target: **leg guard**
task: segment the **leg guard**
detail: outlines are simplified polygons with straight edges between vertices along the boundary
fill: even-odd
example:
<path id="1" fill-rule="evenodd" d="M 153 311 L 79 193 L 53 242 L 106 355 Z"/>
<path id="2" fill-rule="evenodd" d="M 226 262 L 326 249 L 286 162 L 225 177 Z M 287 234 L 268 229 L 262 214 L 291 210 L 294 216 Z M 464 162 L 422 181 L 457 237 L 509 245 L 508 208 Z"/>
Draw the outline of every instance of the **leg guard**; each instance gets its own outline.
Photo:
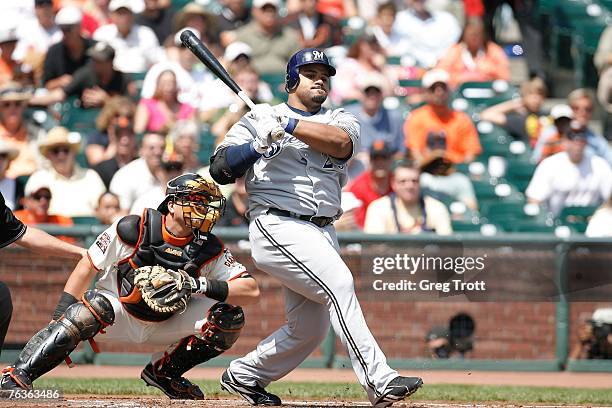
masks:
<path id="1" fill-rule="evenodd" d="M 3 389 L 8 388 L 14 388 L 15 383 L 19 388 L 30 389 L 34 380 L 52 369 L 62 362 L 76 347 L 80 341 L 90 339 L 106 326 L 113 324 L 115 316 L 111 303 L 103 296 L 93 289 L 83 294 L 82 301 L 69 306 L 64 315 L 57 321 L 51 322 L 48 326 L 37 333 L 25 346 L 14 365 L 5 369 L 1 384 Z"/>

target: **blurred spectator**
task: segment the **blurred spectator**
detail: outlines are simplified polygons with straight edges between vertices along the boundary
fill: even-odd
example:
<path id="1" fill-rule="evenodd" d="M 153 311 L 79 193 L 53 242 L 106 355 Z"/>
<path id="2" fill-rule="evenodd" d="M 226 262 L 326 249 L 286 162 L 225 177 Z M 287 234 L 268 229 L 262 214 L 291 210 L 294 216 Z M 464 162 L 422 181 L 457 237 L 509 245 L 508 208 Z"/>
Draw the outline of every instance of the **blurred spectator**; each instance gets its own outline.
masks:
<path id="1" fill-rule="evenodd" d="M 120 130 L 127 128 L 132 132 L 135 109 L 134 103 L 129 97 L 115 96 L 105 101 L 104 107 L 96 119 L 96 127 L 97 131 L 88 136 L 88 143 L 85 149 L 88 164 L 92 167 L 103 161 L 113 158 L 117 153 L 117 147 Z"/>
<path id="2" fill-rule="evenodd" d="M 184 6 L 176 16 L 174 24 L 175 32 L 187 27 L 194 27 L 200 35 L 200 38 L 215 55 L 219 55 L 222 51 L 219 38 L 219 32 L 216 21 L 218 16 L 209 13 L 203 5 L 196 2 L 190 2 Z"/>
<path id="3" fill-rule="evenodd" d="M 359 81 L 366 77 L 371 76 L 378 75 L 381 79 L 383 86 L 383 96 L 391 96 L 397 83 L 392 71 L 386 65 L 386 59 L 384 51 L 378 43 L 375 37 L 368 35 L 361 37 L 354 43 L 350 47 L 347 54 L 347 58 L 338 63 L 337 68 L 337 74 L 334 78 L 334 86 L 331 92 L 332 101 L 337 104 L 341 104 L 348 101 L 360 99 L 362 94 Z"/>
<path id="4" fill-rule="evenodd" d="M 40 186 L 48 186 L 55 199 L 50 203 L 49 213 L 71 217 L 94 215 L 98 197 L 105 191 L 105 186 L 95 170 L 81 168 L 76 162 L 76 156 L 79 150 L 81 140 L 79 134 L 71 133 L 63 127 L 55 127 L 49 131 L 45 139 L 39 143 L 40 153 L 50 161 L 50 168 L 36 171 L 28 180 L 25 191 L 34 191 Z"/>
<path id="5" fill-rule="evenodd" d="M 224 33 L 235 30 L 251 21 L 251 13 L 249 8 L 248 8 L 245 0 L 220 0 L 219 3 L 221 4 L 222 8 L 217 18 L 217 22 L 221 38 L 221 42 L 223 40 Z"/>
<path id="6" fill-rule="evenodd" d="M 248 207 L 248 195 L 246 191 L 244 175 L 236 180 L 234 189 L 227 199 L 226 205 L 224 213 L 217 223 L 216 225 L 222 227 L 249 227 L 249 222 L 245 215 Z"/>
<path id="7" fill-rule="evenodd" d="M 163 0 L 144 0 L 144 10 L 140 13 L 136 15 L 135 20 L 136 24 L 147 27 L 153 30 L 158 40 L 159 44 L 163 44 L 173 31 L 172 23 L 174 15 L 174 12 L 169 1 Z"/>
<path id="8" fill-rule="evenodd" d="M 571 107 L 561 103 L 560 105 L 556 105 L 551 109 L 550 116 L 553 121 L 555 132 L 550 135 L 547 140 L 544 140 L 544 132 L 540 137 L 532 154 L 532 159 L 534 162 L 538 162 L 552 155 L 563 151 L 562 136 L 567 133 L 570 129 L 571 122 L 574 116 Z"/>
<path id="9" fill-rule="evenodd" d="M 83 37 L 81 34 L 82 12 L 75 6 L 69 6 L 61 9 L 55 18 L 55 22 L 60 28 L 63 34 L 63 39 L 50 47 L 45 59 L 42 81 L 43 85 L 48 89 L 62 88 L 68 86 L 72 80 L 72 76 L 76 70 L 86 65 L 89 60 L 89 56 L 85 52 L 95 44 L 91 39 Z"/>
<path id="10" fill-rule="evenodd" d="M 502 48 L 487 38 L 482 21 L 477 18 L 470 18 L 466 24 L 460 42 L 452 46 L 438 62 L 437 67 L 449 72 L 451 88 L 466 82 L 479 81 L 510 80 L 509 60 Z"/>
<path id="11" fill-rule="evenodd" d="M 172 144 L 171 148 L 172 152 L 182 159 L 182 166 L 183 172 L 196 172 L 202 165 L 200 162 L 196 153 L 199 151 L 200 128 L 196 122 L 192 120 L 179 120 L 170 131 L 169 137 Z"/>
<path id="12" fill-rule="evenodd" d="M 434 150 L 425 155 L 419 164 L 421 172 L 420 179 L 420 185 L 422 189 L 432 193 L 442 194 L 455 201 L 461 202 L 468 208 L 472 210 L 477 210 L 478 206 L 473 186 L 468 176 L 455 170 L 454 165 L 446 156 L 445 151 L 438 151 Z"/>
<path id="13" fill-rule="evenodd" d="M 159 74 L 155 91 L 152 98 L 142 98 L 139 103 L 136 110 L 134 125 L 135 133 L 152 132 L 167 133 L 172 127 L 177 120 L 182 120 L 191 118 L 195 114 L 195 110 L 191 105 L 178 101 L 178 95 L 179 91 L 177 85 L 176 76 L 172 70 L 165 70 Z"/>
<path id="14" fill-rule="evenodd" d="M 403 36 L 398 33 L 394 26 L 397 14 L 397 7 L 394 2 L 390 1 L 378 5 L 376 16 L 370 30 L 380 45 L 385 51 L 387 56 L 403 56 L 409 53 L 410 42 Z"/>
<path id="15" fill-rule="evenodd" d="M 153 30 L 145 26 L 135 24 L 134 7 L 132 0 L 111 0 L 109 7 L 112 23 L 99 27 L 94 34 L 94 40 L 110 44 L 116 52 L 114 67 L 118 70 L 125 73 L 139 73 L 147 71 L 151 66 L 163 57 L 163 52 Z"/>
<path id="16" fill-rule="evenodd" d="M 589 221 L 588 226 L 586 230 L 585 235 L 589 237 L 612 237 L 612 194 L 606 203 L 604 203 L 593 215 Z"/>
<path id="17" fill-rule="evenodd" d="M 31 93 L 25 90 L 20 84 L 13 82 L 9 82 L 0 88 L 0 140 L 12 145 L 19 150 L 19 155 L 12 161 L 6 176 L 15 178 L 19 176 L 32 174 L 38 167 L 40 160 L 36 144 L 40 138 L 44 136 L 44 131 L 33 121 L 27 121 L 24 114 L 28 101 L 31 97 Z"/>
<path id="18" fill-rule="evenodd" d="M 581 88 L 573 91 L 569 94 L 567 99 L 573 113 L 573 123 L 583 130 L 587 139 L 587 154 L 594 154 L 603 158 L 612 166 L 612 150 L 604 137 L 596 133 L 589 126 L 593 113 L 595 98 L 591 90 Z M 545 144 L 555 137 L 556 132 L 554 127 L 550 126 L 543 129 L 540 137 L 534 151 L 534 157 L 536 160 L 540 159 L 541 152 Z"/>
<path id="19" fill-rule="evenodd" d="M 397 13 L 393 29 L 401 36 L 410 43 L 409 53 L 415 60 L 417 65 L 427 69 L 432 68 L 451 46 L 459 40 L 461 33 L 461 29 L 455 17 L 446 11 L 429 11 L 425 0 L 405 0 L 407 9 Z"/>
<path id="20" fill-rule="evenodd" d="M 16 29 L 8 26 L 2 26 L 0 29 L 0 86 L 2 86 L 13 79 L 15 72 L 19 65 L 12 57 L 14 51 L 17 43 Z"/>
<path id="21" fill-rule="evenodd" d="M 329 47 L 342 44 L 342 34 L 339 21 L 333 17 L 322 13 L 317 10 L 317 4 L 322 0 L 299 0 L 300 6 L 300 11 L 288 14 L 283 21 L 283 25 L 287 25 L 295 29 L 298 34 L 301 48 L 329 48 Z"/>
<path id="22" fill-rule="evenodd" d="M 166 186 L 169 181 L 185 172 L 184 167 L 183 158 L 179 155 L 175 153 L 165 153 L 162 157 L 159 171 L 156 173 L 159 183 L 137 197 L 130 209 L 129 213 L 132 214 L 141 215 L 146 207 L 156 209 L 166 196 Z"/>
<path id="23" fill-rule="evenodd" d="M 404 148 L 402 127 L 403 121 L 402 114 L 396 109 L 388 109 L 383 106 L 383 96 L 384 80 L 378 75 L 370 75 L 362 79 L 360 86 L 361 91 L 360 102 L 355 104 L 350 105 L 345 108 L 348 112 L 353 113 L 359 121 L 361 134 L 360 141 L 361 150 L 366 152 L 370 150 L 373 143 L 378 140 L 384 140 L 390 145 L 390 149 L 395 152 L 403 152 Z"/>
<path id="24" fill-rule="evenodd" d="M 339 20 L 358 16 L 356 4 L 355 0 L 319 0 L 317 6 L 317 10 L 321 13 L 331 16 Z"/>
<path id="25" fill-rule="evenodd" d="M 505 3 L 509 5 L 512 9 L 514 17 L 518 24 L 521 32 L 522 42 L 529 72 L 531 78 L 535 76 L 545 80 L 547 79 L 544 67 L 544 61 L 542 45 L 542 37 L 540 29 L 537 24 L 537 0 L 482 0 L 485 9 L 484 18 L 489 37 L 492 41 L 496 41 L 494 22 L 497 9 Z"/>
<path id="26" fill-rule="evenodd" d="M 612 359 L 612 308 L 599 308 L 594 311 L 592 317 L 584 325 L 580 326 L 578 334 L 578 343 L 573 347 L 569 357 L 571 359 Z"/>
<path id="27" fill-rule="evenodd" d="M 100 176 L 107 188 L 109 188 L 112 178 L 118 170 L 134 160 L 138 157 L 138 151 L 136 137 L 131 122 L 128 122 L 126 118 L 119 117 L 112 131 L 114 135 L 116 146 L 115 154 L 111 157 L 92 167 Z"/>
<path id="28" fill-rule="evenodd" d="M 98 205 L 96 209 L 96 219 L 103 225 L 110 225 L 114 222 L 121 217 L 120 203 L 118 196 L 108 191 L 99 196 Z"/>
<path id="29" fill-rule="evenodd" d="M 440 235 L 447 235 L 452 234 L 452 230 L 449 213 L 444 204 L 428 196 L 422 197 L 419 184 L 419 170 L 413 163 L 401 162 L 396 164 L 391 182 L 393 193 L 373 201 L 369 206 L 366 213 L 364 232 L 368 233 L 389 234 L 397 233 L 414 234 L 422 232 L 434 232 Z"/>
<path id="30" fill-rule="evenodd" d="M 346 190 L 352 193 L 356 199 L 361 201 L 361 206 L 355 210 L 355 223 L 361 230 L 364 226 L 367 209 L 371 202 L 392 192 L 391 185 L 391 172 L 394 150 L 391 144 L 383 140 L 377 140 L 371 144 L 369 154 L 369 162 L 367 170 L 352 181 L 348 186 Z"/>
<path id="31" fill-rule="evenodd" d="M 450 93 L 448 85 L 449 75 L 444 71 L 435 69 L 427 72 L 422 79 L 422 86 L 426 92 L 425 96 L 427 104 L 415 110 L 409 115 L 404 124 L 405 145 L 410 151 L 414 159 L 420 161 L 433 150 L 443 150 L 450 161 L 454 163 L 471 163 L 481 151 L 481 147 L 477 131 L 469 116 L 462 112 L 454 110 L 448 106 Z"/>
<path id="32" fill-rule="evenodd" d="M 543 80 L 539 78 L 534 78 L 521 84 L 521 98 L 506 101 L 488 108 L 481 112 L 480 119 L 504 127 L 514 139 L 523 141 L 533 147 L 541 133 L 543 127 L 546 123 L 545 115 L 541 111 L 543 103 L 547 94 L 547 89 Z"/>
<path id="33" fill-rule="evenodd" d="M 17 32 L 18 42 L 12 57 L 17 61 L 22 62 L 28 61 L 34 69 L 42 67 L 42 62 L 46 53 L 51 45 L 58 42 L 62 39 L 62 32 L 55 23 L 54 16 L 53 4 L 52 0 L 34 0 L 36 20 L 27 20 L 17 26 Z"/>
<path id="34" fill-rule="evenodd" d="M 43 95 L 37 95 L 29 101 L 31 105 L 48 105 L 63 101 L 68 97 L 79 97 L 83 108 L 94 108 L 101 107 L 108 98 L 117 95 L 133 95 L 136 90 L 134 83 L 127 74 L 118 71 L 113 68 L 114 50 L 110 45 L 100 42 L 87 50 L 86 54 L 91 58 L 89 63 L 75 71 L 71 82 L 65 88 L 56 88 Z"/>
<path id="35" fill-rule="evenodd" d="M 450 333 L 447 327 L 435 326 L 427 334 L 425 339 L 427 348 L 428 356 L 429 357 L 437 359 L 447 359 L 451 357 L 452 349 L 450 342 Z"/>
<path id="36" fill-rule="evenodd" d="M 289 58 L 300 48 L 298 34 L 295 29 L 282 25 L 279 14 L 280 0 L 254 0 L 252 9 L 253 21 L 231 32 L 227 32 L 224 37 L 225 45 L 235 41 L 244 42 L 252 48 L 252 62 L 254 67 L 259 74 L 271 74 L 284 72 Z"/>
<path id="37" fill-rule="evenodd" d="M 121 208 L 123 212 L 128 212 L 137 198 L 152 188 L 161 185 L 157 177 L 160 170 L 161 161 L 166 145 L 164 136 L 156 133 L 148 133 L 144 135 L 141 144 L 139 158 L 129 163 L 122 167 L 116 172 L 111 181 L 109 190 L 114 193 L 120 198 Z"/>
<path id="38" fill-rule="evenodd" d="M 82 8 L 84 15 L 88 17 L 87 20 L 93 20 L 88 24 L 92 25 L 88 29 L 91 37 L 95 31 L 99 27 L 107 24 L 111 22 L 109 7 L 110 0 L 84 0 Z"/>
<path id="39" fill-rule="evenodd" d="M 594 56 L 593 61 L 599 72 L 599 80 L 597 90 L 597 97 L 599 102 L 606 113 L 607 123 L 605 123 L 606 134 L 605 135 L 608 140 L 612 140 L 612 126 L 609 121 L 612 117 L 612 26 L 608 26 L 601 35 L 596 52 Z"/>
<path id="40" fill-rule="evenodd" d="M 19 220 L 28 225 L 45 224 L 55 224 L 63 226 L 73 226 L 73 220 L 69 217 L 58 215 L 53 215 L 49 213 L 49 209 L 52 198 L 52 194 L 50 188 L 43 184 L 33 185 L 35 184 L 29 184 L 25 192 L 25 197 L 22 199 L 24 208 L 13 213 Z M 75 242 L 74 238 L 66 240 L 70 242 Z"/>
<path id="41" fill-rule="evenodd" d="M 7 170 L 10 164 L 19 154 L 19 150 L 13 146 L 4 141 L 0 140 L 0 192 L 4 198 L 6 205 L 9 209 L 14 210 L 19 207 L 19 200 L 23 195 L 23 185 L 16 180 L 15 178 L 6 176 Z"/>
<path id="42" fill-rule="evenodd" d="M 603 158 L 585 153 L 587 142 L 586 132 L 580 129 L 570 129 L 562 138 L 564 151 L 553 155 L 545 159 L 538 165 L 525 193 L 529 202 L 545 205 L 550 212 L 557 216 L 565 206 L 596 206 L 609 199 L 612 189 L 612 168 Z"/>

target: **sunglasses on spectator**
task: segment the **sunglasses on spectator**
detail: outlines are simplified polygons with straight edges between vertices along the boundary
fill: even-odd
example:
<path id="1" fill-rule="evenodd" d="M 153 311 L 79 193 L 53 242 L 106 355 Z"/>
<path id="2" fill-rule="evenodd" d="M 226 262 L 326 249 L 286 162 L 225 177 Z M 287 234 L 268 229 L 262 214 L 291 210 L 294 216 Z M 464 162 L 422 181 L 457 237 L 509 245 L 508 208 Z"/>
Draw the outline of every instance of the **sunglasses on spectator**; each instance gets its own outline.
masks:
<path id="1" fill-rule="evenodd" d="M 0 102 L 0 106 L 4 108 L 13 107 L 21 107 L 25 105 L 23 101 L 2 101 L 4 102 Z"/>
<path id="2" fill-rule="evenodd" d="M 52 197 L 51 194 L 45 193 L 36 193 L 31 196 L 34 200 L 39 201 L 43 199 L 43 198 L 47 200 L 48 201 L 50 201 Z"/>
<path id="3" fill-rule="evenodd" d="M 57 155 L 61 153 L 68 154 L 70 153 L 71 149 L 70 147 L 66 146 L 59 146 L 48 149 L 49 153 L 53 155 Z"/>

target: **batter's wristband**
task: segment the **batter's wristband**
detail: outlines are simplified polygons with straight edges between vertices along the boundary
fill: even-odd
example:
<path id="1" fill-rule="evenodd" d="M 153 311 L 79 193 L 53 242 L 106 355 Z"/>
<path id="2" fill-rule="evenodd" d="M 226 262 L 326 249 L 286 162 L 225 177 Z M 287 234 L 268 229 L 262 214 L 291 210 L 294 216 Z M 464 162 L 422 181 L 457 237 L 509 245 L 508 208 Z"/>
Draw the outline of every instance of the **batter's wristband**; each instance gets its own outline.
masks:
<path id="1" fill-rule="evenodd" d="M 298 119 L 292 118 L 288 118 L 288 123 L 284 129 L 286 133 L 293 134 L 293 132 L 295 129 L 299 121 Z"/>
<path id="2" fill-rule="evenodd" d="M 224 281 L 209 279 L 207 283 L 207 287 L 206 290 L 205 295 L 209 298 L 223 302 L 227 299 L 229 291 L 228 282 Z"/>
<path id="3" fill-rule="evenodd" d="M 61 296 L 59 301 L 53 314 L 53 320 L 58 321 L 65 312 L 68 307 L 73 304 L 79 301 L 71 294 L 64 291 Z"/>

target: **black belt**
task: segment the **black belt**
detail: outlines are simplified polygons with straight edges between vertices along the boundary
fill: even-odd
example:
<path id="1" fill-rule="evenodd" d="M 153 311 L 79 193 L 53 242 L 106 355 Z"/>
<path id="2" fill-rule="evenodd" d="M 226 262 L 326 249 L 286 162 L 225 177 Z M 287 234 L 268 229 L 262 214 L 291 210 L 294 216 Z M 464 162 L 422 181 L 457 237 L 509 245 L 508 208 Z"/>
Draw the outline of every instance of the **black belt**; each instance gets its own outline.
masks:
<path id="1" fill-rule="evenodd" d="M 334 222 L 334 218 L 332 217 L 316 216 L 302 215 L 291 212 L 287 210 L 283 210 L 275 208 L 269 208 L 266 213 L 269 214 L 294 218 L 313 223 L 319 227 L 322 228 Z"/>

